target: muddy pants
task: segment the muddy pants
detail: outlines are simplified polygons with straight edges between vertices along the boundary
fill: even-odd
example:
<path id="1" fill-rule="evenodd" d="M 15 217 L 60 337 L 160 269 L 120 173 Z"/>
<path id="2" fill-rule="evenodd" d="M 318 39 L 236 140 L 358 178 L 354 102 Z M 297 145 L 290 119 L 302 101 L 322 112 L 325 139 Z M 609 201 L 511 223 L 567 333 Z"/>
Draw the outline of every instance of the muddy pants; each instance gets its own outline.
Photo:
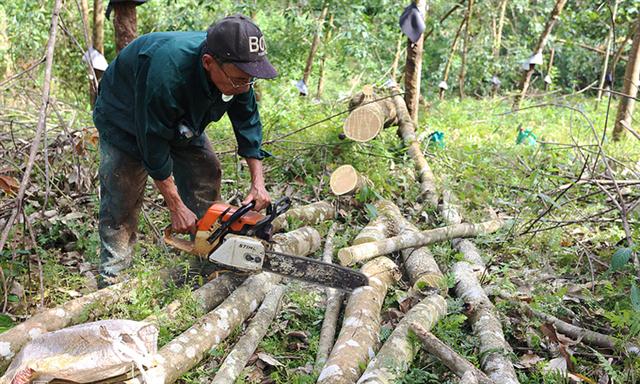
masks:
<path id="1" fill-rule="evenodd" d="M 136 236 L 138 220 L 148 175 L 141 161 L 118 149 L 104 140 L 100 140 L 100 162 L 99 173 L 101 194 L 99 220 L 99 234 L 101 242 L 101 260 L 100 273 L 104 276 L 115 276 L 131 264 Z M 179 194 L 186 206 L 199 217 L 203 215 L 212 202 L 220 199 L 221 175 L 220 164 L 207 138 L 201 137 L 188 144 L 170 149 L 173 162 L 173 175 Z"/>

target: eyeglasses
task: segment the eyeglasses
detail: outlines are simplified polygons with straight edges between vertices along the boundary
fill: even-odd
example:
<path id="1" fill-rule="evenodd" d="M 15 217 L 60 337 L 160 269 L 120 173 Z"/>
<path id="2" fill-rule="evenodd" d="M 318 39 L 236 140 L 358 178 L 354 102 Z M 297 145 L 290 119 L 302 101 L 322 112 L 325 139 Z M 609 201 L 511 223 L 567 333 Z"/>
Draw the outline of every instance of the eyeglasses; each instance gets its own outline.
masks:
<path id="1" fill-rule="evenodd" d="M 256 83 L 258 79 L 254 77 L 251 77 L 249 82 L 244 81 L 244 79 L 235 78 L 228 75 L 224 69 L 223 67 L 223 63 L 217 60 L 216 61 L 219 67 L 227 78 L 229 82 L 232 86 L 234 88 L 243 88 L 248 86 L 252 86 Z"/>

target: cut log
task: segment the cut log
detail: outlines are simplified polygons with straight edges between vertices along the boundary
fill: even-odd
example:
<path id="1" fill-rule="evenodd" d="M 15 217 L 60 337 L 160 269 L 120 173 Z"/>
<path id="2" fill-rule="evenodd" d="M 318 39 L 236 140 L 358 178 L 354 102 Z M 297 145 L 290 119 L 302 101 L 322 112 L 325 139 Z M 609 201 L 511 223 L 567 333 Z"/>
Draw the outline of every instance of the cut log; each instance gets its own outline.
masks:
<path id="1" fill-rule="evenodd" d="M 283 285 L 278 285 L 269 292 L 254 317 L 251 321 L 244 334 L 237 342 L 220 367 L 210 384 L 233 384 L 237 379 L 268 330 L 279 309 L 282 297 L 286 289 Z"/>
<path id="2" fill-rule="evenodd" d="M 447 225 L 451 225 L 458 224 L 462 223 L 462 218 L 459 212 L 458 206 L 455 202 L 455 199 L 451 192 L 447 190 L 442 190 L 442 200 L 438 206 L 438 210 L 442 217 L 442 221 Z"/>
<path id="3" fill-rule="evenodd" d="M 480 285 L 470 264 L 464 261 L 454 264 L 452 271 L 456 280 L 456 295 L 464 301 L 470 308 L 469 315 L 470 322 L 475 335 L 479 338 L 480 350 L 480 366 L 490 379 L 497 383 L 512 384 L 519 383 L 515 370 L 507 354 L 511 349 L 504 337 L 500 320 L 497 318 L 495 308 Z"/>
<path id="4" fill-rule="evenodd" d="M 461 378 L 469 372 L 476 378 L 478 383 L 483 384 L 494 384 L 494 382 L 481 371 L 440 340 L 421 325 L 417 323 L 412 323 L 411 329 L 421 341 L 424 349 L 437 358 L 454 373 Z"/>
<path id="5" fill-rule="evenodd" d="M 197 305 L 197 309 L 205 313 L 210 311 L 221 303 L 244 281 L 244 277 L 230 273 L 226 273 L 208 282 L 196 290 L 192 292 L 192 296 Z M 182 304 L 182 300 L 175 300 L 164 308 L 161 314 L 148 316 L 144 321 L 153 324 L 160 325 L 161 323 L 174 321 L 178 318 Z"/>
<path id="6" fill-rule="evenodd" d="M 431 329 L 447 312 L 447 304 L 443 297 L 437 294 L 432 294 L 413 307 L 400 322 L 389 337 L 373 360 L 369 364 L 366 370 L 357 383 L 362 384 L 393 384 L 399 380 L 410 366 L 420 347 L 408 337 L 411 324 L 418 323 L 427 329 Z"/>
<path id="7" fill-rule="evenodd" d="M 282 279 L 279 275 L 264 272 L 250 277 L 219 306 L 213 311 L 206 315 L 190 328 L 164 346 L 156 356 L 157 366 L 147 371 L 147 375 L 154 384 L 172 383 L 202 360 L 210 349 L 218 345 L 240 324 L 255 310 L 268 292 Z M 278 235 L 275 239 L 274 250 L 278 252 L 289 253 L 301 256 L 308 254 L 316 250 L 320 244 L 320 235 L 314 228 L 304 227 L 286 234 Z M 129 384 L 141 384 L 145 381 L 139 376 L 124 383 Z"/>
<path id="8" fill-rule="evenodd" d="M 352 110 L 344 122 L 343 131 L 346 137 L 357 142 L 366 142 L 375 138 L 382 130 L 384 123 L 384 117 L 382 109 L 379 106 L 377 102 L 363 105 Z"/>
<path id="9" fill-rule="evenodd" d="M 369 242 L 382 240 L 387 238 L 393 233 L 389 225 L 389 221 L 383 216 L 379 216 L 369 222 L 356 236 L 351 244 L 356 245 L 361 244 Z"/>
<path id="10" fill-rule="evenodd" d="M 371 185 L 371 182 L 364 176 L 358 173 L 353 166 L 347 164 L 339 167 L 330 175 L 330 186 L 331 190 L 335 195 L 339 196 L 347 194 L 355 194 L 366 185 Z"/>
<path id="11" fill-rule="evenodd" d="M 326 201 L 320 201 L 307 205 L 290 209 L 284 214 L 275 219 L 272 224 L 275 232 L 282 230 L 290 230 L 288 221 L 293 220 L 298 221 L 305 225 L 313 226 L 327 220 L 335 218 L 335 207 L 330 203 Z"/>
<path id="12" fill-rule="evenodd" d="M 420 147 L 420 143 L 416 137 L 416 128 L 414 122 L 410 116 L 403 98 L 399 96 L 400 92 L 399 88 L 396 86 L 392 88 L 392 92 L 397 95 L 393 97 L 396 108 L 398 119 L 398 132 L 402 138 L 404 144 L 407 148 L 410 156 L 414 162 L 416 170 L 419 176 L 421 197 L 425 202 L 435 207 L 438 201 L 435 184 L 435 179 L 431 169 L 426 160 Z"/>
<path id="13" fill-rule="evenodd" d="M 339 384 L 354 383 L 360 375 L 363 368 L 374 355 L 379 346 L 380 312 L 388 287 L 398 280 L 400 276 L 397 266 L 389 259 L 385 257 L 380 257 L 364 265 L 361 270 L 369 279 L 369 286 L 357 288 L 352 293 L 345 309 L 343 324 L 337 340 L 325 365 L 320 374 L 317 382 L 321 384 Z"/>
<path id="14" fill-rule="evenodd" d="M 67 302 L 55 308 L 47 309 L 34 315 L 22 323 L 0 334 L 0 372 L 4 372 L 13 358 L 22 348 L 25 344 L 41 334 L 54 331 L 86 321 L 88 312 L 97 317 L 106 314 L 112 305 L 125 295 L 138 284 L 138 279 L 128 282 L 122 282 Z"/>
<path id="15" fill-rule="evenodd" d="M 314 368 L 316 372 L 321 371 L 325 364 L 334 343 L 338 319 L 344 295 L 339 290 L 332 288 L 326 288 L 327 304 L 319 338 L 318 349 Z M 333 241 L 338 224 L 334 223 L 327 234 L 323 256 L 322 260 L 331 264 L 333 255 Z"/>
<path id="16" fill-rule="evenodd" d="M 457 238 L 472 237 L 492 233 L 501 228 L 504 224 L 503 220 L 496 219 L 485 222 L 476 224 L 466 223 L 449 226 L 418 232 L 407 232 L 384 240 L 352 246 L 341 249 L 338 253 L 338 257 L 342 265 L 348 266 L 368 260 L 378 256 L 388 254 L 405 249 L 419 247 L 434 243 Z"/>

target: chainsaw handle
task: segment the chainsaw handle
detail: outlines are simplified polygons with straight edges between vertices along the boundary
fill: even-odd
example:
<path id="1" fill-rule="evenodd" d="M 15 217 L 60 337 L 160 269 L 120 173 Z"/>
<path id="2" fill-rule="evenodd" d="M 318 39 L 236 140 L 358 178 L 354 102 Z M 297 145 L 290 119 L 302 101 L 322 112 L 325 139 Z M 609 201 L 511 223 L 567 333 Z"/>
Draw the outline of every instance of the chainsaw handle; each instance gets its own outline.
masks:
<path id="1" fill-rule="evenodd" d="M 179 238 L 175 236 L 175 231 L 174 233 L 170 224 L 164 229 L 163 234 L 163 239 L 165 243 L 175 248 L 188 253 L 192 253 L 194 248 L 195 242 Z"/>

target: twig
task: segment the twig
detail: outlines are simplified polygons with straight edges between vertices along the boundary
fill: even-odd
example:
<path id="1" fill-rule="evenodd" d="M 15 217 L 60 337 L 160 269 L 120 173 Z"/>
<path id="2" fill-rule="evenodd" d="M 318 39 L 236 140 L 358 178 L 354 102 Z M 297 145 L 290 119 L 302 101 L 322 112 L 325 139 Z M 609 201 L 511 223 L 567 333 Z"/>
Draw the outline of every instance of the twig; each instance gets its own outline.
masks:
<path id="1" fill-rule="evenodd" d="M 41 259 L 38 253 L 38 248 L 33 228 L 30 221 L 23 208 L 22 209 L 22 214 L 25 225 L 29 233 L 30 239 L 32 243 L 33 250 L 36 257 L 38 268 L 39 285 L 40 301 L 40 307 L 44 307 L 44 278 Z M 31 261 L 27 260 L 28 264 Z"/>
<path id="2" fill-rule="evenodd" d="M 20 185 L 18 193 L 15 199 L 16 208 L 7 222 L 0 238 L 0 251 L 3 250 L 14 222 L 22 205 L 27 186 L 30 180 L 30 176 L 40 144 L 46 122 L 47 108 L 49 102 L 50 84 L 52 75 L 53 57 L 56 39 L 58 21 L 62 0 L 55 0 L 52 15 L 50 33 L 46 51 L 46 61 L 44 81 L 42 96 L 42 105 L 40 111 L 36 132 L 32 145 L 24 175 Z"/>
<path id="3" fill-rule="evenodd" d="M 44 56 L 35 62 L 26 69 L 10 77 L 2 82 L 0 82 L 0 87 L 1 87 L 31 71 L 37 67 L 44 62 L 45 62 L 46 56 Z"/>

